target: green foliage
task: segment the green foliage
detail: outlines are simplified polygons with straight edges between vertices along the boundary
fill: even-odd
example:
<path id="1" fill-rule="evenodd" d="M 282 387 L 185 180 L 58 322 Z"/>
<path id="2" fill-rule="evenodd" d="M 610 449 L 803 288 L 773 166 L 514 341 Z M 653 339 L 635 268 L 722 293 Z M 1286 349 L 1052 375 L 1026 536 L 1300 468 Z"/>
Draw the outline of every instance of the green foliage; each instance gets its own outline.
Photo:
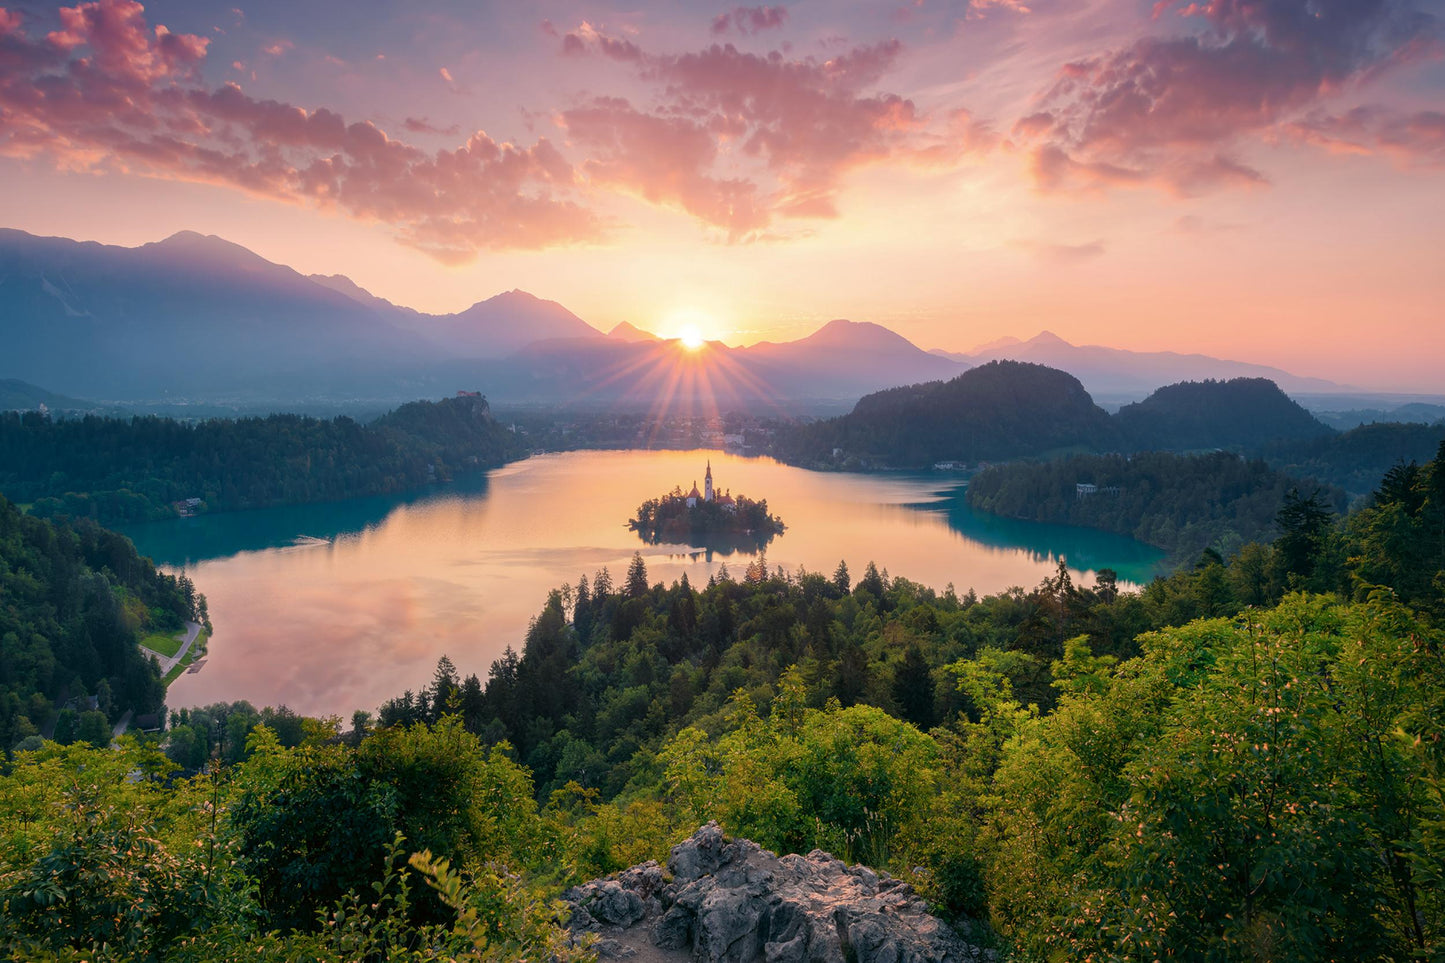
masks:
<path id="1" fill-rule="evenodd" d="M 154 663 L 139 652 L 138 637 L 150 627 L 177 628 L 183 619 L 200 617 L 205 597 L 197 595 L 189 579 L 160 573 L 149 561 L 138 556 L 128 539 L 83 520 L 60 525 L 27 516 L 0 496 L 0 751 L 6 751 L 56 719 L 55 736 L 62 743 L 84 738 L 99 744 L 108 740 L 110 723 L 129 710 L 141 715 L 158 711 L 165 693 Z M 99 709 L 91 709 L 92 693 Z"/>
<path id="2" fill-rule="evenodd" d="M 886 866 L 901 832 L 928 818 L 928 804 L 935 792 L 937 748 L 927 735 L 873 707 L 784 708 L 777 705 L 769 720 L 760 719 L 746 695 L 738 694 L 730 708 L 731 729 L 714 741 L 695 729 L 685 729 L 659 753 L 669 798 L 683 810 L 685 821 L 695 823 L 714 817 L 730 833 L 748 837 L 778 851 L 801 852 L 822 847 L 851 860 Z"/>
<path id="3" fill-rule="evenodd" d="M 1316 484 L 1341 488 L 1354 495 L 1367 494 L 1375 488 L 1384 474 L 1396 463 L 1413 461 L 1422 464 L 1433 457 L 1445 436 L 1445 424 L 1367 423 L 1339 434 L 1304 440 L 1275 442 L 1261 447 L 1258 453 L 1274 467 Z"/>
<path id="4" fill-rule="evenodd" d="M 266 727 L 257 728 L 250 739 L 254 751 L 237 776 L 238 791 L 230 815 L 240 868 L 256 881 L 258 903 L 273 923 L 287 929 L 303 928 L 347 892 L 364 888 L 379 879 L 378 853 L 390 838 L 400 833 L 413 847 L 442 852 L 470 866 L 492 861 L 517 864 L 545 847 L 530 775 L 506 756 L 506 745 L 487 750 L 451 715 L 431 727 L 421 724 L 384 730 L 362 741 L 356 749 L 334 742 L 283 748 Z"/>
<path id="5" fill-rule="evenodd" d="M 200 826 L 201 797 L 186 783 L 167 787 L 160 778 L 170 769 L 163 757 L 127 738 L 117 750 L 48 744 L 40 750 L 19 755 L 11 772 L 0 780 L 0 947 L 9 947 L 16 959 L 74 953 L 97 959 L 154 959 L 183 933 L 203 922 L 207 914 L 205 853 L 187 844 Z"/>
<path id="6" fill-rule="evenodd" d="M 302 928 L 314 922 L 318 912 L 351 890 L 363 887 L 378 876 L 377 854 L 393 835 L 398 803 L 390 786 L 367 779 L 356 767 L 350 752 L 339 746 L 288 749 L 270 745 L 258 751 L 236 780 L 239 792 L 229 812 L 240 870 L 255 881 L 258 905 L 272 925 L 286 929 Z"/>
<path id="7" fill-rule="evenodd" d="M 1400 464 L 1385 476 L 1372 504 L 1349 519 L 1350 565 L 1361 592 L 1378 585 L 1388 586 L 1404 601 L 1441 619 L 1445 617 L 1445 441 L 1441 442 L 1436 458 L 1425 465 Z"/>
<path id="8" fill-rule="evenodd" d="M 1393 959 L 1442 949 L 1438 889 L 1421 887 L 1422 869 L 1445 856 L 1420 832 L 1438 808 L 1396 732 L 1422 702 L 1439 705 L 1442 676 L 1421 663 L 1417 643 L 1424 629 L 1396 604 L 1380 600 L 1360 607 L 1295 595 L 1279 608 L 1242 622 L 1216 620 L 1144 638 L 1144 656 L 1122 666 L 1108 689 L 1068 695 L 1053 714 L 1028 726 L 997 774 L 993 880 L 995 920 L 1040 958 L 1064 951 L 1114 960 L 1129 946 L 1151 959 L 1203 954 L 1212 959 Z"/>
<path id="9" fill-rule="evenodd" d="M 1039 463 L 1014 463 L 990 468 L 971 478 L 966 498 L 971 507 L 1006 517 L 1103 529 L 1126 535 L 1169 551 L 1171 567 L 1192 561 L 1208 548 L 1224 555 L 1235 554 L 1244 543 L 1271 539 L 1277 514 L 1298 481 L 1258 460 L 1248 461 L 1226 452 L 1189 456 L 1154 452 L 1134 455 L 1086 455 Z M 1324 493 L 1321 500 L 1338 510 L 1344 507 L 1343 492 Z M 1078 484 L 1095 485 L 1095 492 L 1080 495 Z"/>

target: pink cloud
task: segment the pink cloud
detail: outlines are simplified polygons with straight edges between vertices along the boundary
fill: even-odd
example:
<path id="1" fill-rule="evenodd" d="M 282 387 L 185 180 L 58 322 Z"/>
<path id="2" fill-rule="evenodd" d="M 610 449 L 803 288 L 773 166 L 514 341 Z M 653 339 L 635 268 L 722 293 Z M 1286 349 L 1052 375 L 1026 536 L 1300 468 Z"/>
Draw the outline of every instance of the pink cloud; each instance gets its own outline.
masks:
<path id="1" fill-rule="evenodd" d="M 739 178 L 718 178 L 708 174 L 718 159 L 718 144 L 713 133 L 692 120 L 640 112 L 624 99 L 596 98 L 586 105 L 562 112 L 560 119 L 570 139 L 587 146 L 592 156 L 582 164 L 582 172 L 594 183 L 634 194 L 656 204 L 673 204 L 707 223 L 722 228 L 732 240 L 747 238 L 766 227 L 769 220 L 754 184 Z"/>
<path id="2" fill-rule="evenodd" d="M 1433 50 L 1436 21 L 1402 0 L 1312 0 L 1310 4 L 1269 0 L 1213 0 L 1206 4 L 1163 0 L 1155 6 L 1155 17 L 1172 12 L 1200 27 L 1189 36 L 1141 38 L 1128 47 L 1066 65 L 1041 100 L 1042 110 L 1015 124 L 1014 135 L 1034 143 L 1034 170 L 1041 188 L 1053 189 L 1083 180 L 1099 186 L 1111 183 L 1152 184 L 1183 194 L 1263 181 L 1263 176 L 1229 156 L 1246 137 L 1268 135 L 1327 97 Z"/>
<path id="3" fill-rule="evenodd" d="M 1407 167 L 1445 168 L 1445 113 L 1429 110 L 1401 112 L 1380 106 L 1360 106 L 1337 116 L 1318 112 L 1287 126 L 1286 133 L 1298 141 L 1338 153 L 1385 154 Z"/>
<path id="4" fill-rule="evenodd" d="M 125 84 L 147 84 L 187 71 L 204 57 L 210 40 L 199 36 L 171 34 L 164 26 L 157 26 L 153 34 L 146 29 L 142 5 L 132 0 L 101 0 L 58 10 L 61 29 L 47 33 L 46 43 L 62 54 L 67 54 L 84 45 L 92 55 L 77 62 L 79 69 L 108 75 Z"/>
<path id="5" fill-rule="evenodd" d="M 348 122 L 336 112 L 252 98 L 234 83 L 211 90 L 201 85 L 196 68 L 206 54 L 206 39 L 147 27 L 142 6 L 129 0 L 98 0 L 59 10 L 60 28 L 37 40 L 25 35 L 14 15 L 0 9 L 0 154 L 49 157 L 68 166 L 131 171 L 155 176 L 231 186 L 273 199 L 339 209 L 352 217 L 388 224 L 399 240 L 450 263 L 468 260 L 484 249 L 535 248 L 593 239 L 600 234 L 600 221 L 574 199 L 574 169 L 546 138 L 528 147 L 498 142 L 479 130 L 454 149 L 429 152 L 391 137 L 370 122 Z"/>
<path id="6" fill-rule="evenodd" d="M 755 34 L 772 29 L 781 29 L 786 23 L 788 12 L 784 6 L 740 6 L 718 15 L 712 20 L 711 29 L 714 34 L 724 34 L 735 28 L 739 34 Z"/>
<path id="7" fill-rule="evenodd" d="M 1088 193 L 1100 192 L 1110 189 L 1154 184 L 1179 197 L 1193 197 L 1226 187 L 1258 186 L 1268 182 L 1263 174 L 1226 155 L 1201 156 L 1187 155 L 1164 159 L 1151 168 L 1132 167 L 1103 161 L 1080 160 L 1054 145 L 1044 144 L 1035 149 L 1030 157 L 1030 169 L 1036 185 L 1046 192 L 1066 191 Z"/>
<path id="8" fill-rule="evenodd" d="M 987 16 L 989 11 L 997 9 L 1005 10 L 1018 14 L 1030 14 L 1033 10 L 1022 0 L 970 0 L 967 13 L 965 19 L 976 19 Z"/>
<path id="9" fill-rule="evenodd" d="M 459 126 L 454 124 L 443 127 L 434 124 L 428 119 L 424 117 L 420 118 L 408 116 L 403 121 L 403 126 L 408 132 L 435 135 L 454 136 L 460 132 Z"/>
<path id="10" fill-rule="evenodd" d="M 589 156 L 581 168 L 592 180 L 642 196 L 651 201 L 676 205 L 737 240 L 758 239 L 776 217 L 836 218 L 840 180 L 852 169 L 887 160 L 922 162 L 957 132 L 935 132 L 911 101 L 894 94 L 869 92 L 893 67 L 902 49 L 896 40 L 854 48 L 825 61 L 789 58 L 781 53 L 752 54 L 718 43 L 696 53 L 669 55 L 647 53 L 630 42 L 607 38 L 586 25 L 564 38 L 564 51 L 598 54 L 629 65 L 654 88 L 655 103 L 645 108 L 623 100 L 598 98 L 558 115 L 570 141 Z"/>

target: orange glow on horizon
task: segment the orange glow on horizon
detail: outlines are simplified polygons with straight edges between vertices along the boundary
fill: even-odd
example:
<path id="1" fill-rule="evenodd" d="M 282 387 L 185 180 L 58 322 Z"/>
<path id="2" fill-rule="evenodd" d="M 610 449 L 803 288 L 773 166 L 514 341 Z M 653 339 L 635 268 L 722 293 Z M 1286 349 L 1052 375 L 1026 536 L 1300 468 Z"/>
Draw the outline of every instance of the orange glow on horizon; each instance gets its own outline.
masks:
<path id="1" fill-rule="evenodd" d="M 702 349 L 708 341 L 721 340 L 723 326 L 714 314 L 692 306 L 674 308 L 658 323 L 657 332 L 659 336 L 669 340 L 677 340 L 688 352 L 696 352 Z"/>

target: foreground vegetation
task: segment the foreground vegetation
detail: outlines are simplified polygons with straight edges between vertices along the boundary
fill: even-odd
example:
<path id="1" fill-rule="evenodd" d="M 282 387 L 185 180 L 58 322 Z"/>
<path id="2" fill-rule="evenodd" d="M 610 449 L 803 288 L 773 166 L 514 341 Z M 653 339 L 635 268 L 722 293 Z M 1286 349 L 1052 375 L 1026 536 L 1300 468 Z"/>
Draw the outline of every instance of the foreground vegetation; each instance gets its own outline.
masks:
<path id="1" fill-rule="evenodd" d="M 186 511 L 223 511 L 399 492 L 450 478 L 461 472 L 491 468 L 524 454 L 516 437 L 492 418 L 485 398 L 466 396 L 435 402 L 412 402 L 365 426 L 345 416 L 328 420 L 296 415 L 271 415 L 264 418 L 216 419 L 193 424 L 154 416 L 114 419 L 93 416 L 59 421 L 37 412 L 0 413 L 0 490 L 16 501 L 33 503 L 31 513 L 43 517 L 91 517 L 108 524 L 176 516 L 176 504 L 197 499 Z"/>
<path id="2" fill-rule="evenodd" d="M 551 898 L 562 885 L 658 856 L 707 817 L 777 850 L 822 847 L 909 878 L 942 913 L 984 920 L 1001 950 L 1017 959 L 1402 960 L 1445 956 L 1445 458 L 1390 472 L 1369 506 L 1341 522 L 1320 515 L 1284 520 L 1280 539 L 1200 562 L 1136 593 L 1120 593 L 1105 572 L 1094 587 L 1074 586 L 1065 569 L 1036 588 L 984 598 L 932 590 L 868 566 L 863 575 L 771 572 L 763 562 L 704 587 L 651 585 L 639 557 L 619 585 L 605 571 L 552 594 L 519 653 L 499 659 L 485 681 L 442 661 L 431 683 L 343 724 L 238 704 L 179 713 L 165 750 L 127 742 L 119 752 L 53 745 L 15 754 L 0 787 L 0 937 L 21 958 L 248 959 L 564 959 L 587 951 L 566 944 Z"/>

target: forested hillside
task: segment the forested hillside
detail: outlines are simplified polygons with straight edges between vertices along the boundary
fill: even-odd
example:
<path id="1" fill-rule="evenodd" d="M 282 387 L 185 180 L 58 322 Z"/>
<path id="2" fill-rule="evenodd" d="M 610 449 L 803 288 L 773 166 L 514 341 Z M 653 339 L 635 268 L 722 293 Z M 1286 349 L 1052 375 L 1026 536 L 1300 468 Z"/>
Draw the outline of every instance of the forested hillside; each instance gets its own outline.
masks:
<path id="1" fill-rule="evenodd" d="M 1433 959 L 1445 950 L 1445 632 L 1445 450 L 1430 464 L 1390 472 L 1365 508 L 1340 521 L 1310 513 L 1280 517 L 1281 537 L 1222 560 L 1216 553 L 1136 594 L 1120 592 L 1107 572 L 1086 588 L 1061 571 L 1037 587 L 984 598 L 927 588 L 869 565 L 862 575 L 772 571 L 760 558 L 736 579 L 724 571 L 705 588 L 651 584 L 640 556 L 616 585 L 606 570 L 550 596 L 518 653 L 465 680 L 445 658 L 427 685 L 342 724 L 231 704 L 184 714 L 166 751 L 187 765 L 214 760 L 195 780 L 170 779 L 167 757 L 134 742 L 117 752 L 50 746 L 16 754 L 0 783 L 0 939 L 17 958 L 98 956 L 165 960 L 580 959 L 591 953 L 570 943 L 552 897 L 565 885 L 657 857 L 708 818 L 779 851 L 823 848 L 902 878 L 1004 959 L 1206 959 L 1369 960 Z"/>
<path id="2" fill-rule="evenodd" d="M 1268 541 L 1276 534 L 1276 516 L 1301 481 L 1258 461 L 1225 452 L 1191 456 L 1152 452 L 1133 455 L 1080 455 L 1048 462 L 1020 462 L 989 468 L 971 478 L 966 497 L 971 507 L 1006 517 L 1096 528 L 1127 535 L 1170 552 L 1172 565 L 1192 560 L 1207 548 L 1229 556 L 1246 543 Z M 1315 491 L 1307 486 L 1303 497 L 1316 496 L 1320 509 L 1340 514 L 1346 508 L 1346 493 L 1337 489 Z"/>
<path id="3" fill-rule="evenodd" d="M 1223 381 L 1182 382 L 1159 388 L 1142 401 L 1121 407 L 1113 418 L 1130 451 L 1145 451 L 1158 449 L 1180 451 L 1215 448 L 1250 450 L 1269 443 L 1327 436 L 1334 432 L 1279 389 L 1275 383 L 1263 378 L 1239 378 Z"/>
<path id="4" fill-rule="evenodd" d="M 159 709 L 165 693 L 155 664 L 138 649 L 139 637 L 148 632 L 176 632 L 185 619 L 205 620 L 204 603 L 187 578 L 160 574 L 147 559 L 139 558 L 129 540 L 83 519 L 67 526 L 27 516 L 0 495 L 0 744 L 7 749 L 34 739 L 43 729 L 65 742 L 79 736 L 108 744 L 111 726 L 126 712 L 151 713 Z"/>
<path id="5" fill-rule="evenodd" d="M 1107 414 L 1095 404 L 1075 377 L 1041 365 L 998 360 L 968 371 L 951 380 L 890 389 L 863 397 L 848 415 L 796 427 L 779 435 L 773 451 L 783 460 L 808 467 L 926 467 L 942 460 L 997 460 L 1038 454 L 1052 449 L 1075 448 L 1090 450 L 1115 447 L 1118 438 Z"/>
<path id="6" fill-rule="evenodd" d="M 1365 425 L 1340 434 L 1318 420 L 1268 380 L 1255 378 L 1179 383 L 1159 388 L 1147 398 L 1107 416 L 1070 375 L 1040 365 L 995 361 L 948 381 L 896 388 L 863 397 L 849 414 L 808 424 L 781 427 L 768 452 L 784 461 L 812 468 L 927 468 L 938 462 L 976 463 L 1050 456 L 1071 450 L 1081 453 L 1223 450 L 1267 460 L 1270 465 L 1305 481 L 1341 488 L 1355 496 L 1369 493 L 1383 472 L 1400 460 L 1428 461 L 1445 432 L 1441 425 L 1383 423 Z"/>
<path id="7" fill-rule="evenodd" d="M 1424 463 L 1430 460 L 1445 437 L 1445 424 L 1425 424 L 1389 422 L 1365 424 L 1341 433 L 1290 442 L 1278 442 L 1262 446 L 1260 453 L 1271 465 L 1299 478 L 1342 488 L 1352 495 L 1361 496 L 1372 491 L 1383 474 L 1398 463 Z"/>
<path id="8" fill-rule="evenodd" d="M 293 415 L 186 423 L 162 417 L 51 419 L 36 412 L 0 414 L 0 490 L 14 501 L 32 504 L 32 514 L 94 517 L 107 523 L 173 516 L 175 502 L 200 498 L 197 510 L 221 511 L 397 492 L 446 479 L 459 472 L 495 467 L 523 453 L 515 437 L 492 418 L 485 399 L 469 396 L 434 402 L 412 402 L 366 426 L 344 416 L 329 420 Z"/>

